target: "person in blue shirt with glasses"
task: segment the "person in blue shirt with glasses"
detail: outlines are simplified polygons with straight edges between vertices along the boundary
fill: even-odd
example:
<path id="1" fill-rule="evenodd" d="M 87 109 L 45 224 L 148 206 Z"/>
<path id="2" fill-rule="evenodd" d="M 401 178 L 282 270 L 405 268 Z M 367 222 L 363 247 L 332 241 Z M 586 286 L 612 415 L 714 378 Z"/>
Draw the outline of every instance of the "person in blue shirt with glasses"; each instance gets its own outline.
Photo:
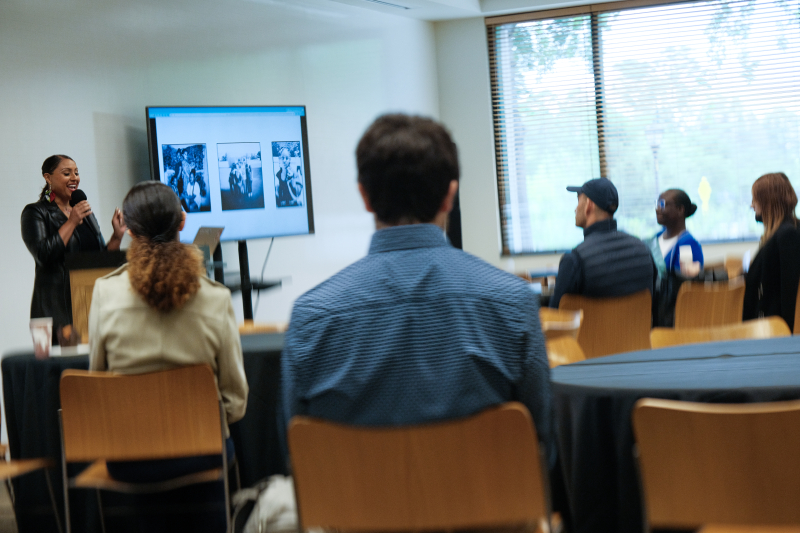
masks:
<path id="1" fill-rule="evenodd" d="M 687 193 L 679 189 L 670 189 L 662 192 L 656 203 L 656 213 L 657 221 L 663 228 L 649 243 L 653 257 L 661 278 L 667 273 L 680 273 L 682 277 L 689 278 L 697 276 L 703 268 L 703 254 L 701 245 L 686 229 L 686 219 L 694 214 L 697 208 L 691 201 Z M 691 256 L 687 253 L 691 250 Z"/>
<path id="2" fill-rule="evenodd" d="M 662 192 L 656 203 L 656 215 L 658 224 L 664 228 L 647 242 L 658 273 L 655 285 L 653 305 L 653 326 L 673 327 L 675 308 L 678 290 L 684 280 L 697 277 L 702 271 L 704 262 L 702 248 L 698 241 L 686 230 L 686 219 L 694 214 L 697 208 L 691 201 L 687 193 L 679 189 L 670 189 Z"/>

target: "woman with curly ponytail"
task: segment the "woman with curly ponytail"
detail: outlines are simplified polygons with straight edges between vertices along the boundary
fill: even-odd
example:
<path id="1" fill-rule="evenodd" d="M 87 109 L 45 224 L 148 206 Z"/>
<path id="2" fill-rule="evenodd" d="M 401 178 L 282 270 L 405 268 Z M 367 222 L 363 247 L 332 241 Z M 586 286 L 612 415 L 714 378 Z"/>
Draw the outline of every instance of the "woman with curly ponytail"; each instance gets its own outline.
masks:
<path id="1" fill-rule="evenodd" d="M 248 390 L 244 372 L 240 339 L 228 288 L 205 277 L 200 253 L 195 247 L 179 243 L 179 232 L 183 227 L 186 216 L 174 191 L 162 182 L 142 182 L 133 187 L 123 202 L 123 216 L 132 239 L 126 265 L 96 282 L 89 317 L 90 369 L 132 374 L 158 371 L 185 365 L 208 364 L 213 369 L 229 424 L 241 419 L 245 412 Z M 220 466 L 219 455 L 163 461 L 141 461 L 109 463 L 108 468 L 112 476 L 123 481 L 145 482 L 165 479 Z M 196 515 L 197 523 L 185 530 L 198 531 L 225 531 L 226 521 L 224 513 Z M 161 515 L 153 522 L 142 523 L 142 531 L 175 531 L 187 528 L 187 516 L 182 515 L 178 524 L 169 525 Z M 229 436 L 227 442 L 229 459 L 233 459 L 233 445 Z M 209 490 L 222 495 L 222 485 Z M 146 514 L 140 514 L 141 520 L 154 520 Z"/>

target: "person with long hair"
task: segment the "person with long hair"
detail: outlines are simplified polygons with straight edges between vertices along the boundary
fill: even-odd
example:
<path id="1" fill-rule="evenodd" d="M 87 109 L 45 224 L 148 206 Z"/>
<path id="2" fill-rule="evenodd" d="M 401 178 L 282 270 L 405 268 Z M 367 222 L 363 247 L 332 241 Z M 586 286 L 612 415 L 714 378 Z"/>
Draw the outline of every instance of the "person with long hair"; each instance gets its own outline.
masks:
<path id="1" fill-rule="evenodd" d="M 136 184 L 123 201 L 123 213 L 132 241 L 127 253 L 128 263 L 95 283 L 89 319 L 90 369 L 132 374 L 158 371 L 185 365 L 209 364 L 215 374 L 228 425 L 244 417 L 248 393 L 243 364 L 241 344 L 229 290 L 204 275 L 202 256 L 197 248 L 179 242 L 179 232 L 184 226 L 186 216 L 174 191 L 163 183 L 153 181 Z M 139 461 L 108 464 L 109 471 L 117 480 L 137 482 L 156 481 L 221 466 L 219 455 L 163 461 Z M 211 516 L 197 515 L 198 523 L 190 527 L 184 516 L 179 523 L 189 531 L 225 531 L 225 514 Z M 163 516 L 154 523 L 142 523 L 142 531 L 175 531 L 175 525 L 167 527 Z M 233 459 L 233 442 L 228 436 L 226 453 Z M 222 495 L 221 483 L 213 492 Z"/>
<path id="2" fill-rule="evenodd" d="M 79 187 L 81 179 L 76 162 L 69 156 L 59 154 L 48 157 L 42 164 L 41 172 L 45 182 L 37 202 L 26 205 L 21 215 L 21 230 L 24 243 L 35 260 L 35 278 L 29 318 L 51 317 L 53 321 L 53 344 L 57 343 L 57 331 L 72 323 L 72 306 L 68 272 L 65 266 L 65 254 L 85 251 L 118 250 L 125 231 L 122 214 L 116 209 L 112 218 L 113 235 L 107 244 L 92 224 L 84 222 L 92 213 L 92 208 L 86 199 L 70 207 L 71 194 Z"/>
<path id="3" fill-rule="evenodd" d="M 794 325 L 796 300 L 800 281 L 800 232 L 795 211 L 798 201 L 797 195 L 785 173 L 769 173 L 758 178 L 752 186 L 752 205 L 756 220 L 764 224 L 764 232 L 760 240 L 760 248 L 747 273 L 743 312 L 743 320 L 771 316 L 781 316 L 792 330 Z"/>

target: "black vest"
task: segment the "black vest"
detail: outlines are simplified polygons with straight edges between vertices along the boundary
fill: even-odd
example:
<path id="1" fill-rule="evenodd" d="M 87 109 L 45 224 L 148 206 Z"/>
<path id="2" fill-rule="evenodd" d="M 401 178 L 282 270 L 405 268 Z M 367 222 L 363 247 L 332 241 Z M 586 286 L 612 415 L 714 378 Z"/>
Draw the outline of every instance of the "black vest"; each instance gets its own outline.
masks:
<path id="1" fill-rule="evenodd" d="M 654 265 L 649 248 L 640 240 L 626 233 L 617 230 L 616 220 L 607 220 L 593 224 L 585 234 L 584 241 L 573 250 L 580 264 L 581 278 L 579 282 L 579 293 L 591 297 L 603 297 L 624 296 L 646 289 L 652 293 L 655 273 Z"/>

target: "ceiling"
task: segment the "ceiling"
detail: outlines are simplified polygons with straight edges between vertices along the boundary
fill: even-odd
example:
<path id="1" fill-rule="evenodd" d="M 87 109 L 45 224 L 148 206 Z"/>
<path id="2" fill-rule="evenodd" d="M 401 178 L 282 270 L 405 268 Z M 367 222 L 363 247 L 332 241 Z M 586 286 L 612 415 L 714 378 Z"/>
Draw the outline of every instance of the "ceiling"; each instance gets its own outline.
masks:
<path id="1" fill-rule="evenodd" d="M 157 57 L 185 59 L 200 55 L 257 52 L 266 48 L 338 40 L 354 35 L 365 36 L 380 32 L 396 23 L 398 17 L 432 21 L 484 16 L 578 3 L 574 0 L 0 0 L 0 53 L 8 64 L 16 61 L 44 65 L 79 56 L 91 61 L 121 63 Z"/>

